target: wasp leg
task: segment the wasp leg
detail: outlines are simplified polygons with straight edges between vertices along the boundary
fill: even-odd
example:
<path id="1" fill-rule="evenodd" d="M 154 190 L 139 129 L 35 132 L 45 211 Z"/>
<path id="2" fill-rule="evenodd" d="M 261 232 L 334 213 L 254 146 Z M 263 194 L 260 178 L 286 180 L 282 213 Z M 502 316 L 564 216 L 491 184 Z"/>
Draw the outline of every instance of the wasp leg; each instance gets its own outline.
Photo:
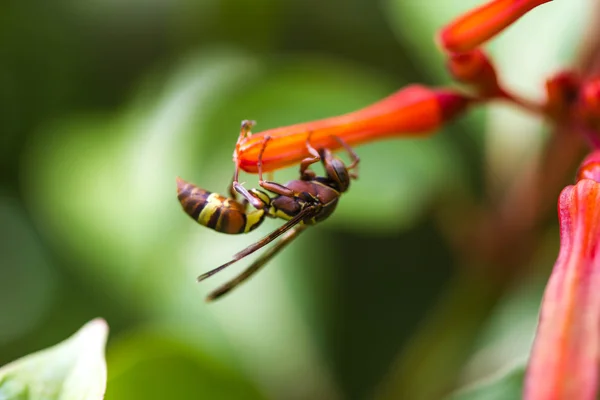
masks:
<path id="1" fill-rule="evenodd" d="M 261 199 L 252 193 L 242 185 L 236 182 L 233 182 L 232 185 L 236 192 L 241 194 L 245 202 L 249 202 L 255 208 L 259 210 L 263 209 L 268 208 L 268 204 L 267 204 Z"/>
<path id="2" fill-rule="evenodd" d="M 271 138 L 270 136 L 265 136 L 263 140 L 263 144 L 258 156 L 257 165 L 258 172 L 259 178 L 259 185 L 265 189 L 270 191 L 273 193 L 292 198 L 298 197 L 301 194 L 285 186 L 275 182 L 270 181 L 266 181 L 263 179 L 262 162 L 262 158 L 265 150 L 268 143 Z M 234 189 L 238 190 L 238 186 Z"/>
<path id="3" fill-rule="evenodd" d="M 310 131 L 307 137 L 306 142 L 306 147 L 311 156 L 305 158 L 301 161 L 300 168 L 300 179 L 305 180 L 310 180 L 314 179 L 316 175 L 313 171 L 308 170 L 309 166 L 320 161 L 321 157 L 318 152 L 310 143 L 310 139 L 312 135 L 313 131 Z"/>
<path id="4" fill-rule="evenodd" d="M 360 161 L 360 157 L 358 155 L 350 145 L 346 143 L 343 139 L 337 136 L 333 136 L 345 149 L 348 152 L 351 159 L 351 164 L 347 168 L 348 171 L 351 172 L 350 175 L 353 179 L 358 179 L 358 171 L 351 171 L 355 169 L 358 169 L 358 165 Z"/>
<path id="5" fill-rule="evenodd" d="M 259 184 L 266 189 L 274 193 L 283 195 L 289 197 L 294 197 L 299 194 L 284 186 L 270 181 L 264 181 L 262 178 L 262 158 L 266 145 L 271 138 L 270 136 L 265 136 L 261 150 L 259 154 L 257 166 L 259 174 Z M 261 209 L 265 208 L 265 203 L 249 192 L 243 185 L 239 183 L 239 165 L 236 164 L 233 178 L 230 187 L 230 193 L 237 192 L 253 206 L 257 209 Z M 241 140 L 250 135 L 250 129 L 255 123 L 255 121 L 243 120 L 242 124 L 240 136 L 236 145 L 236 149 Z"/>
<path id="6" fill-rule="evenodd" d="M 262 200 L 258 198 L 249 191 L 243 185 L 239 183 L 239 167 L 240 166 L 236 165 L 233 178 L 230 187 L 230 193 L 238 193 L 256 209 L 264 209 L 266 205 Z M 249 130 L 253 123 L 253 121 L 244 120 L 242 123 L 242 133 L 240 134 L 240 138 L 242 138 L 246 129 L 249 133 Z M 265 139 L 265 143 L 271 138 L 267 136 Z M 264 144 L 263 147 L 264 150 Z"/>
<path id="7" fill-rule="evenodd" d="M 285 233 L 282 237 L 274 246 L 269 249 L 259 258 L 240 274 L 209 294 L 206 299 L 207 302 L 213 301 L 223 296 L 248 279 L 259 270 L 288 244 L 296 238 L 302 231 L 306 229 L 307 225 L 300 225 Z"/>
<path id="8" fill-rule="evenodd" d="M 237 200 L 237 193 L 240 193 L 243 197 L 242 204 L 247 205 L 248 202 L 258 209 L 262 208 L 263 203 L 256 200 L 253 195 L 239 183 L 239 176 L 240 168 L 236 161 L 234 173 L 230 184 L 228 187 L 228 191 L 231 197 L 232 198 Z M 246 138 L 251 136 L 251 129 L 257 123 L 252 120 L 243 120 L 241 123 L 240 134 L 236 144 L 236 150 L 234 154 L 234 159 L 237 152 L 239 144 Z"/>
<path id="9" fill-rule="evenodd" d="M 252 120 L 243 120 L 241 123 L 240 134 L 235 147 L 234 158 L 238 151 L 239 146 L 242 141 L 243 140 L 251 136 L 251 131 L 252 127 L 257 123 Z M 234 172 L 233 178 L 230 187 L 234 187 L 238 183 L 239 179 L 239 170 L 240 170 L 239 166 L 236 161 L 236 166 Z"/>
<path id="10" fill-rule="evenodd" d="M 237 193 L 234 189 L 234 184 L 237 180 L 236 175 L 237 175 L 237 171 L 235 171 L 231 181 L 227 188 L 229 194 L 231 199 L 237 200 Z M 242 203 L 248 204 L 247 203 L 249 202 L 245 199 L 246 198 L 242 199 Z"/>

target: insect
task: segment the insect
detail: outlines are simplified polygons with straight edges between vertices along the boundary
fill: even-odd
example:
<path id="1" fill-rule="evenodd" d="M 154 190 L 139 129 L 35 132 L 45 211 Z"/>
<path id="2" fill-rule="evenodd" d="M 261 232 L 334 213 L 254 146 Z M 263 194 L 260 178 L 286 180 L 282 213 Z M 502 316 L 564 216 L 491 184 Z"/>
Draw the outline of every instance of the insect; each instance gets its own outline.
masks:
<path id="1" fill-rule="evenodd" d="M 177 180 L 178 198 L 185 212 L 199 223 L 216 231 L 231 234 L 247 233 L 258 227 L 266 217 L 285 219 L 286 223 L 260 240 L 234 255 L 230 261 L 199 276 L 197 280 L 200 282 L 267 245 L 282 235 L 281 239 L 240 274 L 214 291 L 207 297 L 207 301 L 212 301 L 224 295 L 249 278 L 309 226 L 324 220 L 332 214 L 336 207 L 341 194 L 348 190 L 351 179 L 358 179 L 356 168 L 359 162 L 359 156 L 343 140 L 337 139 L 350 155 L 351 164 L 347 166 L 327 148 L 316 149 L 310 145 L 310 133 L 306 140 L 307 151 L 311 156 L 303 159 L 300 165 L 300 179 L 288 182 L 284 185 L 275 182 L 263 180 L 262 155 L 271 139 L 267 135 L 263 140 L 258 166 L 259 186 L 272 194 L 259 189 L 247 189 L 237 181 L 238 171 L 237 167 L 231 187 L 229 198 L 202 189 L 179 178 Z M 325 176 L 317 176 L 308 166 L 320 161 L 324 164 Z M 236 192 L 243 196 L 241 201 L 236 200 Z M 248 210 L 248 204 L 255 209 Z"/>

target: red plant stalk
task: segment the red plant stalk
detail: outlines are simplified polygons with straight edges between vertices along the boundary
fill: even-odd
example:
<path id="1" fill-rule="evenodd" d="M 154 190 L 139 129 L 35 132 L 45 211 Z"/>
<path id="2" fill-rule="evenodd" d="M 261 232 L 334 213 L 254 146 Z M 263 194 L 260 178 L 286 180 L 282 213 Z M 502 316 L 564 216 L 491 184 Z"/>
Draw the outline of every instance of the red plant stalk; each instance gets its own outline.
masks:
<path id="1" fill-rule="evenodd" d="M 234 163 L 246 172 L 256 173 L 259 153 L 267 136 L 271 137 L 263 155 L 263 172 L 271 171 L 299 163 L 303 158 L 311 156 L 306 147 L 307 136 L 311 133 L 310 142 L 313 147 L 320 148 L 338 149 L 342 146 L 334 137 L 339 137 L 350 145 L 355 145 L 391 137 L 422 136 L 430 135 L 437 130 L 446 122 L 463 112 L 473 102 L 472 98 L 451 90 L 429 88 L 419 85 L 411 85 L 365 108 L 343 115 L 269 130 L 254 134 L 247 134 L 243 131 L 238 141 L 233 155 Z"/>
<path id="2" fill-rule="evenodd" d="M 561 245 L 559 254 L 543 298 L 538 329 L 526 377 L 525 400 L 591 400 L 597 398 L 600 348 L 600 151 L 596 151 L 585 160 L 580 169 L 577 183 L 564 189 L 560 196 L 558 208 L 561 230 Z"/>

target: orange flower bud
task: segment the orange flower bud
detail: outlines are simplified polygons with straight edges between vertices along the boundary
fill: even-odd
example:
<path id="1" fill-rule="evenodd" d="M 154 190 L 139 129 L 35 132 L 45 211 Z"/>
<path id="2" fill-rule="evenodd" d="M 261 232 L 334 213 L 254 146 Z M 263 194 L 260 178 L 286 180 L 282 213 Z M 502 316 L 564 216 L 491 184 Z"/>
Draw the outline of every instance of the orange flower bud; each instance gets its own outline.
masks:
<path id="1" fill-rule="evenodd" d="M 439 37 L 439 41 L 445 50 L 451 52 L 464 52 L 472 50 L 479 46 L 497 34 L 517 20 L 526 13 L 532 9 L 551 0 L 493 0 L 488 3 L 473 10 L 459 18 L 441 30 Z"/>
<path id="2" fill-rule="evenodd" d="M 481 49 L 476 49 L 471 51 L 463 53 L 453 53 L 449 55 L 447 67 L 453 78 L 460 82 L 474 86 L 480 95 L 487 97 L 493 97 L 501 94 L 502 90 L 498 83 L 496 71 L 489 58 Z"/>
<path id="3" fill-rule="evenodd" d="M 360 110 L 343 115 L 269 130 L 247 136 L 243 135 L 239 139 L 234 152 L 234 162 L 244 171 L 256 173 L 258 158 L 265 136 L 271 137 L 263 155 L 263 172 L 271 171 L 298 163 L 304 158 L 310 156 L 306 147 L 306 139 L 311 132 L 311 145 L 316 148 L 338 149 L 342 145 L 333 137 L 337 136 L 350 145 L 354 145 L 397 136 L 409 136 L 428 135 L 440 128 L 442 124 L 464 111 L 471 102 L 471 98 L 450 90 L 428 88 L 420 85 L 411 85 L 396 92 L 388 97 Z"/>

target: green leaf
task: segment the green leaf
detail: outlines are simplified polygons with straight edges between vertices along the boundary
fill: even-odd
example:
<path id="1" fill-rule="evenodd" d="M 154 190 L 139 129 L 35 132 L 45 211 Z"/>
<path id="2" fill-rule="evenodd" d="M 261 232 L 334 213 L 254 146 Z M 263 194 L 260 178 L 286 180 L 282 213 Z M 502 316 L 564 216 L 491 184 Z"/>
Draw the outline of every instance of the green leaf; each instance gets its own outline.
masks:
<path id="1" fill-rule="evenodd" d="M 172 337 L 166 336 L 164 329 L 153 331 L 140 331 L 128 334 L 113 343 L 108 353 L 109 376 L 106 400 L 117 399 L 133 400 L 138 399 L 149 400 L 201 398 L 206 399 L 260 399 L 264 398 L 254 383 L 219 359 L 207 356 L 204 352 Z"/>
<path id="2" fill-rule="evenodd" d="M 80 329 L 75 335 L 61 343 L 48 349 L 26 356 L 7 365 L 0 369 L 0 399 L 71 400 L 99 400 L 103 398 L 106 385 L 106 364 L 104 358 L 104 348 L 108 332 L 108 328 L 106 322 L 100 318 L 90 322 Z"/>
<path id="3" fill-rule="evenodd" d="M 522 398 L 523 385 L 526 367 L 525 363 L 520 363 L 508 371 L 497 376 L 480 382 L 469 387 L 461 390 L 448 397 L 446 400 L 497 400 L 518 399 Z"/>

